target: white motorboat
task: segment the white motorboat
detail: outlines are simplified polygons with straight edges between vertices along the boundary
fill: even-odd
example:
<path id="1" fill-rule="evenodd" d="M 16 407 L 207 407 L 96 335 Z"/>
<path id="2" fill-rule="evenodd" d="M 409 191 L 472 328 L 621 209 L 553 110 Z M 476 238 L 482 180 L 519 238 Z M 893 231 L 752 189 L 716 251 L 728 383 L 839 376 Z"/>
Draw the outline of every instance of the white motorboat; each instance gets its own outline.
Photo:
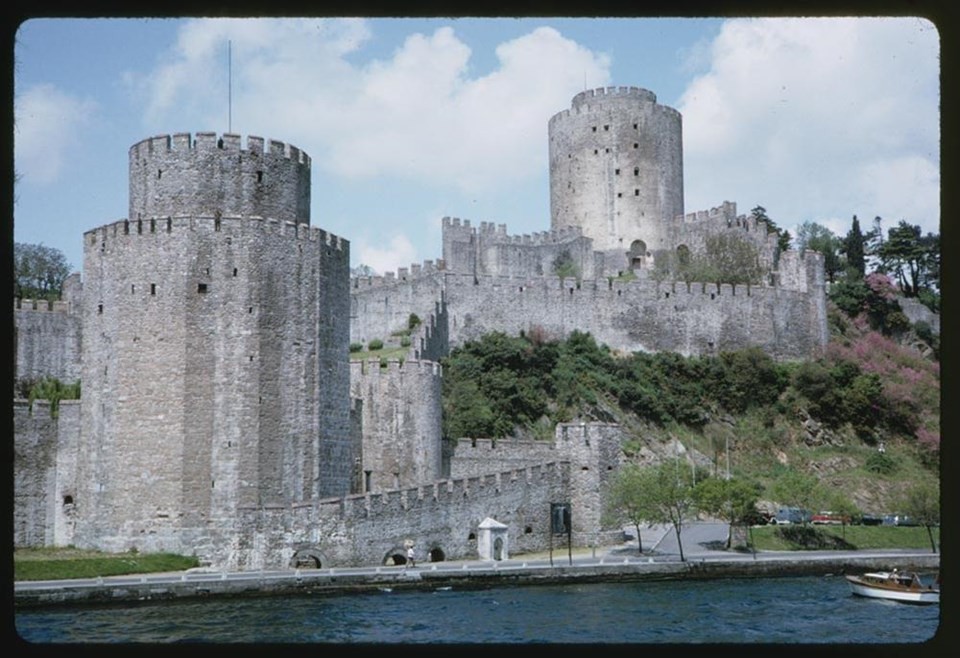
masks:
<path id="1" fill-rule="evenodd" d="M 869 572 L 858 576 L 854 575 L 845 576 L 851 587 L 854 595 L 917 604 L 938 604 L 940 600 L 939 577 L 933 585 L 925 585 L 915 572 L 901 572 L 895 569 L 889 572 Z"/>

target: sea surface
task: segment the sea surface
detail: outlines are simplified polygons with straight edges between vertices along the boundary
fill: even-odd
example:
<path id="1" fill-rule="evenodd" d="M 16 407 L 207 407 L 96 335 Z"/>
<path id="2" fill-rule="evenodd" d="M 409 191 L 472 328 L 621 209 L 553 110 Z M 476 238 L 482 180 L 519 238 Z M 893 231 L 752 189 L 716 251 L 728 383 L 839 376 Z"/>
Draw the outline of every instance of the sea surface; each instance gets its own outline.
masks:
<path id="1" fill-rule="evenodd" d="M 390 591 L 356 594 L 316 595 L 145 603 L 135 605 L 30 609 L 15 612 L 15 626 L 20 637 L 31 643 L 388 643 L 412 644 L 477 643 L 640 643 L 644 644 L 759 643 L 869 643 L 914 644 L 934 639 L 941 623 L 939 605 L 919 606 L 854 597 L 842 576 L 517 586 L 476 590 Z"/>

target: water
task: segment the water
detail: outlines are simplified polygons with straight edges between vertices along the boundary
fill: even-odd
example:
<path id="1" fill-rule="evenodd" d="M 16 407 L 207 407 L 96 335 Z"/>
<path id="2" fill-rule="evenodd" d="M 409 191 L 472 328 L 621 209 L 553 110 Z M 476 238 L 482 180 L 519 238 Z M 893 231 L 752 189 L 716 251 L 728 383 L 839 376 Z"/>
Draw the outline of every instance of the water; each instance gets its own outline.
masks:
<path id="1" fill-rule="evenodd" d="M 31 643 L 407 643 L 592 643 L 921 643 L 937 635 L 941 606 L 914 606 L 854 597 L 842 576 L 522 586 L 474 590 L 403 591 L 326 596 L 306 595 L 244 599 L 143 603 L 131 606 L 49 608 L 16 612 L 15 625 L 20 636 Z"/>

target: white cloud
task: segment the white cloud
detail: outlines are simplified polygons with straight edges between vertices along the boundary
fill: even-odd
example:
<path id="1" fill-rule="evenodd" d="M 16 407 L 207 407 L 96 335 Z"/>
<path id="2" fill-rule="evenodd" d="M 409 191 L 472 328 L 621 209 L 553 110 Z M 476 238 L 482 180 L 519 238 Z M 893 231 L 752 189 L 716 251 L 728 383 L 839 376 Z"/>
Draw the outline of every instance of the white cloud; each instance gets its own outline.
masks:
<path id="1" fill-rule="evenodd" d="M 23 181 L 48 184 L 56 181 L 61 171 L 70 148 L 78 143 L 77 131 L 89 120 L 98 107 L 93 101 L 72 96 L 52 85 L 42 84 L 27 88 L 15 98 L 14 123 L 15 169 Z"/>
<path id="2" fill-rule="evenodd" d="M 324 175 L 363 177 L 383 175 L 472 191 L 535 175 L 544 167 L 545 125 L 552 114 L 567 106 L 586 76 L 600 84 L 609 84 L 609 57 L 585 49 L 550 28 L 541 28 L 497 46 L 498 67 L 482 77 L 469 77 L 470 47 L 459 39 L 452 27 L 443 27 L 428 35 L 412 33 L 390 57 L 357 65 L 370 30 L 366 22 L 356 20 L 192 20 L 181 30 L 171 63 L 159 67 L 137 87 L 150 96 L 146 117 L 153 133 L 206 125 L 212 130 L 225 130 L 227 111 L 226 41 L 233 42 L 232 125 L 234 132 L 287 139 L 306 151 Z"/>
<path id="3" fill-rule="evenodd" d="M 380 238 L 373 244 L 369 237 L 363 236 L 351 243 L 351 252 L 356 254 L 356 258 L 352 260 L 358 264 L 368 265 L 381 275 L 387 272 L 395 272 L 400 268 L 407 268 L 416 261 L 416 249 L 408 238 L 402 234 L 396 234 L 386 240 Z"/>
<path id="4" fill-rule="evenodd" d="M 935 27 L 926 20 L 906 18 L 749 19 L 727 21 L 712 45 L 712 68 L 689 85 L 679 104 L 684 122 L 686 208 L 688 212 L 717 205 L 724 200 L 738 201 L 741 213 L 760 203 L 782 227 L 819 217 L 844 217 L 848 229 L 850 216 L 899 216 L 930 231 L 939 231 L 939 42 Z"/>

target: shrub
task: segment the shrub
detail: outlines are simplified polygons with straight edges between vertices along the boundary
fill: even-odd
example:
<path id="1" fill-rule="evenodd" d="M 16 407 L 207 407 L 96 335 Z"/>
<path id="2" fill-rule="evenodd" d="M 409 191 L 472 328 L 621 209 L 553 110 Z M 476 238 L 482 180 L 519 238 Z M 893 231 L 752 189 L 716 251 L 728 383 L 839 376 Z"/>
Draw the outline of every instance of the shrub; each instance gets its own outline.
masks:
<path id="1" fill-rule="evenodd" d="M 400 345 L 403 347 L 408 347 L 410 346 L 412 342 L 410 337 L 408 336 L 402 336 L 400 340 Z"/>
<path id="2" fill-rule="evenodd" d="M 868 471 L 882 475 L 891 475 L 896 469 L 896 462 L 885 453 L 879 452 L 875 452 L 868 457 L 865 463 L 865 467 Z"/>
<path id="3" fill-rule="evenodd" d="M 383 341 L 380 339 L 374 339 L 368 342 L 368 351 L 377 351 L 383 348 Z"/>
<path id="4" fill-rule="evenodd" d="M 363 347 L 362 343 L 350 343 L 349 348 L 349 353 L 353 353 L 361 351 Z"/>

